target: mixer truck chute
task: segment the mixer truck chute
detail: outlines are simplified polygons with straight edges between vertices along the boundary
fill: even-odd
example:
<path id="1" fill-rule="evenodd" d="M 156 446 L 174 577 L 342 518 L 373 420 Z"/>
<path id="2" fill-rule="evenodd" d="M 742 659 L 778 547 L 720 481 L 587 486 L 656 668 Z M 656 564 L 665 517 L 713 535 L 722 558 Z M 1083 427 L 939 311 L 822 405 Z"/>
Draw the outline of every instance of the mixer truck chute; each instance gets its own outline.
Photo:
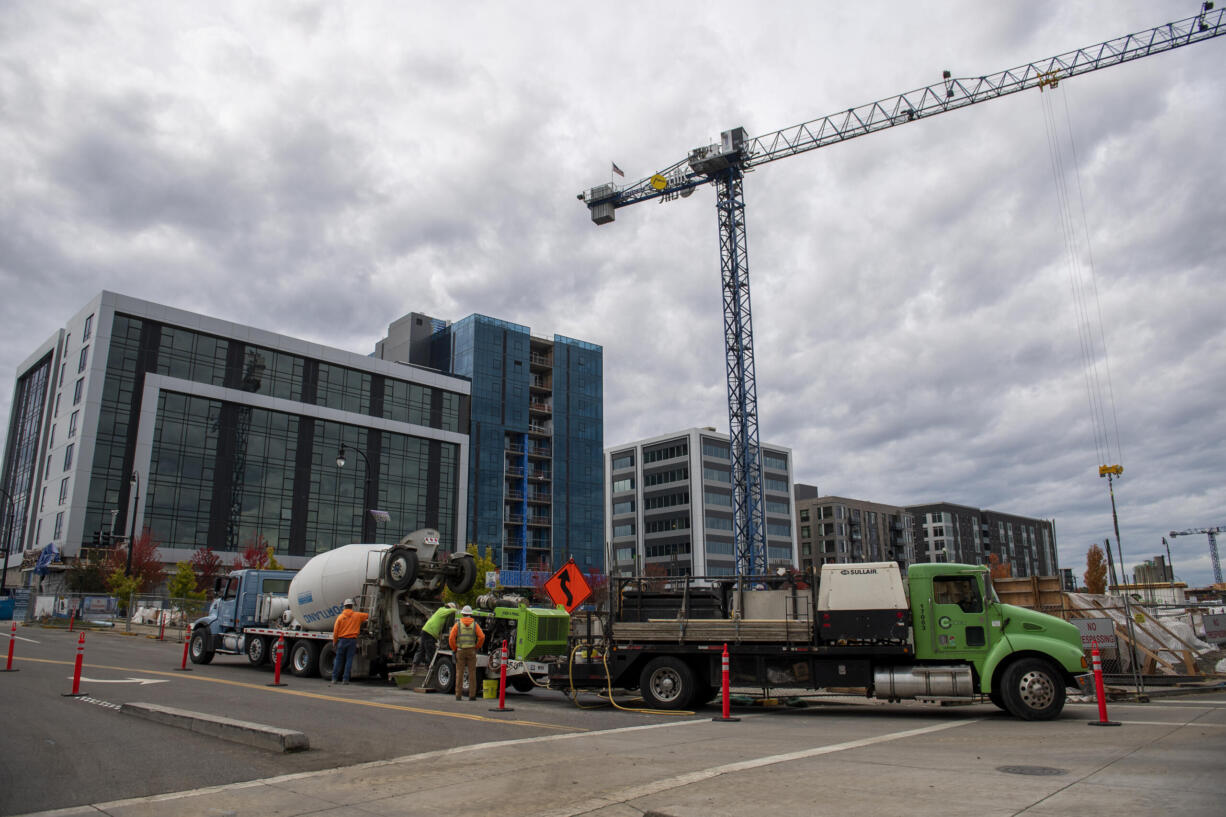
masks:
<path id="1" fill-rule="evenodd" d="M 206 664 L 218 653 L 246 656 L 249 662 L 257 666 L 267 661 L 278 638 L 285 638 L 286 662 L 294 675 L 330 674 L 333 652 L 331 641 L 332 626 L 346 598 L 354 599 L 356 608 L 370 615 L 359 638 L 354 675 L 378 674 L 408 664 L 419 638 L 420 629 L 436 605 L 444 584 L 455 593 L 468 592 L 477 572 L 470 553 L 439 553 L 439 532 L 425 528 L 409 534 L 396 544 L 351 544 L 314 556 L 298 571 L 239 569 L 216 581 L 216 596 L 207 614 L 193 624 L 189 654 L 195 664 Z"/>

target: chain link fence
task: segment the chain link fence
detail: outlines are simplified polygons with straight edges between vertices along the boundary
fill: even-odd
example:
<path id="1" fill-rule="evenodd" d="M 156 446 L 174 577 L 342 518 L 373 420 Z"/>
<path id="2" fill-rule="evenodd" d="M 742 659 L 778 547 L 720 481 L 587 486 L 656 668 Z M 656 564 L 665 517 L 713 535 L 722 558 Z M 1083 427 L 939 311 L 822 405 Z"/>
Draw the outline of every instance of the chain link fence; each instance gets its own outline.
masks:
<path id="1" fill-rule="evenodd" d="M 59 593 L 55 594 L 32 594 L 25 609 L 24 621 L 28 624 L 36 623 L 45 626 L 96 629 L 119 629 L 125 632 L 148 635 L 182 642 L 186 636 L 186 629 L 195 620 L 206 613 L 209 602 L 204 600 L 173 598 L 161 595 L 132 594 L 126 600 L 111 595 L 92 593 Z"/>

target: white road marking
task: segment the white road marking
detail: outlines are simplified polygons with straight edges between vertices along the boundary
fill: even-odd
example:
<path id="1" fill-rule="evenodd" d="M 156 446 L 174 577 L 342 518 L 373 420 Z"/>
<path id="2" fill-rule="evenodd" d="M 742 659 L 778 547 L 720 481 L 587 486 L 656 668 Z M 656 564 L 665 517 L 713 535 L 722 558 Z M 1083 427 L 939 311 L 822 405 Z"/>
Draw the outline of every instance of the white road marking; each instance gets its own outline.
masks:
<path id="1" fill-rule="evenodd" d="M 4 637 L 12 639 L 14 638 L 17 640 L 24 641 L 30 643 L 37 644 L 41 643 L 39 641 L 21 636 L 13 636 L 11 633 L 6 631 L 7 632 L 0 632 Z"/>
<path id="2" fill-rule="evenodd" d="M 619 791 L 617 798 L 598 797 L 557 809 L 537 813 L 534 817 L 573 817 L 661 792 L 705 781 L 721 775 L 858 748 L 939 731 L 978 722 L 979 718 L 960 721 L 891 733 L 874 737 L 731 763 L 682 774 Z"/>
<path id="3" fill-rule="evenodd" d="M 128 678 L 126 679 L 95 679 L 82 676 L 79 681 L 87 683 L 103 683 L 107 684 L 120 683 L 135 683 L 142 686 L 152 684 L 168 683 L 167 679 Z M 65 676 L 71 681 L 74 676 Z"/>

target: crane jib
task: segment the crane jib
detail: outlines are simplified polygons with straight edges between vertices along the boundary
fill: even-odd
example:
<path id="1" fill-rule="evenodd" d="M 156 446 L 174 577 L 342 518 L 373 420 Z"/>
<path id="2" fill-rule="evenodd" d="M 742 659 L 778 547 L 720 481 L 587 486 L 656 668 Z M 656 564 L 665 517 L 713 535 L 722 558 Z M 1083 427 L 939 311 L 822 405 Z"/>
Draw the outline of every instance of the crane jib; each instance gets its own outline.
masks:
<path id="1" fill-rule="evenodd" d="M 759 165 L 1032 88 L 1056 87 L 1060 80 L 1225 35 L 1222 12 L 1206 1 L 1198 15 L 1000 72 L 973 78 L 956 78 L 945 70 L 941 82 L 750 139 L 741 127 L 722 132 L 720 143 L 694 148 L 687 157 L 633 184 L 619 187 L 612 182 L 589 189 L 577 197 L 588 206 L 592 221 L 598 225 L 613 222 L 617 208 L 654 199 L 664 202 L 690 193 L 697 185 L 712 184 L 716 187 L 719 224 L 732 480 L 734 549 L 739 576 L 763 575 L 771 565 L 770 530 L 764 530 L 762 460 L 759 441 L 746 234 L 742 188 L 744 173 Z M 794 558 L 790 546 L 784 559 L 781 544 L 775 563 L 789 566 Z M 1214 537 L 1209 534 L 1217 582 L 1221 580 Z"/>

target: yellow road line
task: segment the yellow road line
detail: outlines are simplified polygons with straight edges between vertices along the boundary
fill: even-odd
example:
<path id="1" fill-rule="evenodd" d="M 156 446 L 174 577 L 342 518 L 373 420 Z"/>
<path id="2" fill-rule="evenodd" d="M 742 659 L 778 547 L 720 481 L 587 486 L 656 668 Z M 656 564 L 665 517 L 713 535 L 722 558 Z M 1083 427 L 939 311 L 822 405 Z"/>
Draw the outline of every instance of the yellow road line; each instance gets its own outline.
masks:
<path id="1" fill-rule="evenodd" d="M 181 672 L 126 668 L 107 665 L 96 665 L 85 663 L 82 668 L 115 670 L 121 672 L 159 675 L 183 679 L 229 685 L 256 690 L 363 706 L 475 721 L 540 728 L 586 732 L 590 730 L 579 727 L 521 720 L 496 718 L 464 713 L 456 713 L 417 707 L 356 699 L 324 694 L 300 691 L 198 675 L 187 675 Z M 72 666 L 76 662 L 15 656 L 13 660 Z"/>

